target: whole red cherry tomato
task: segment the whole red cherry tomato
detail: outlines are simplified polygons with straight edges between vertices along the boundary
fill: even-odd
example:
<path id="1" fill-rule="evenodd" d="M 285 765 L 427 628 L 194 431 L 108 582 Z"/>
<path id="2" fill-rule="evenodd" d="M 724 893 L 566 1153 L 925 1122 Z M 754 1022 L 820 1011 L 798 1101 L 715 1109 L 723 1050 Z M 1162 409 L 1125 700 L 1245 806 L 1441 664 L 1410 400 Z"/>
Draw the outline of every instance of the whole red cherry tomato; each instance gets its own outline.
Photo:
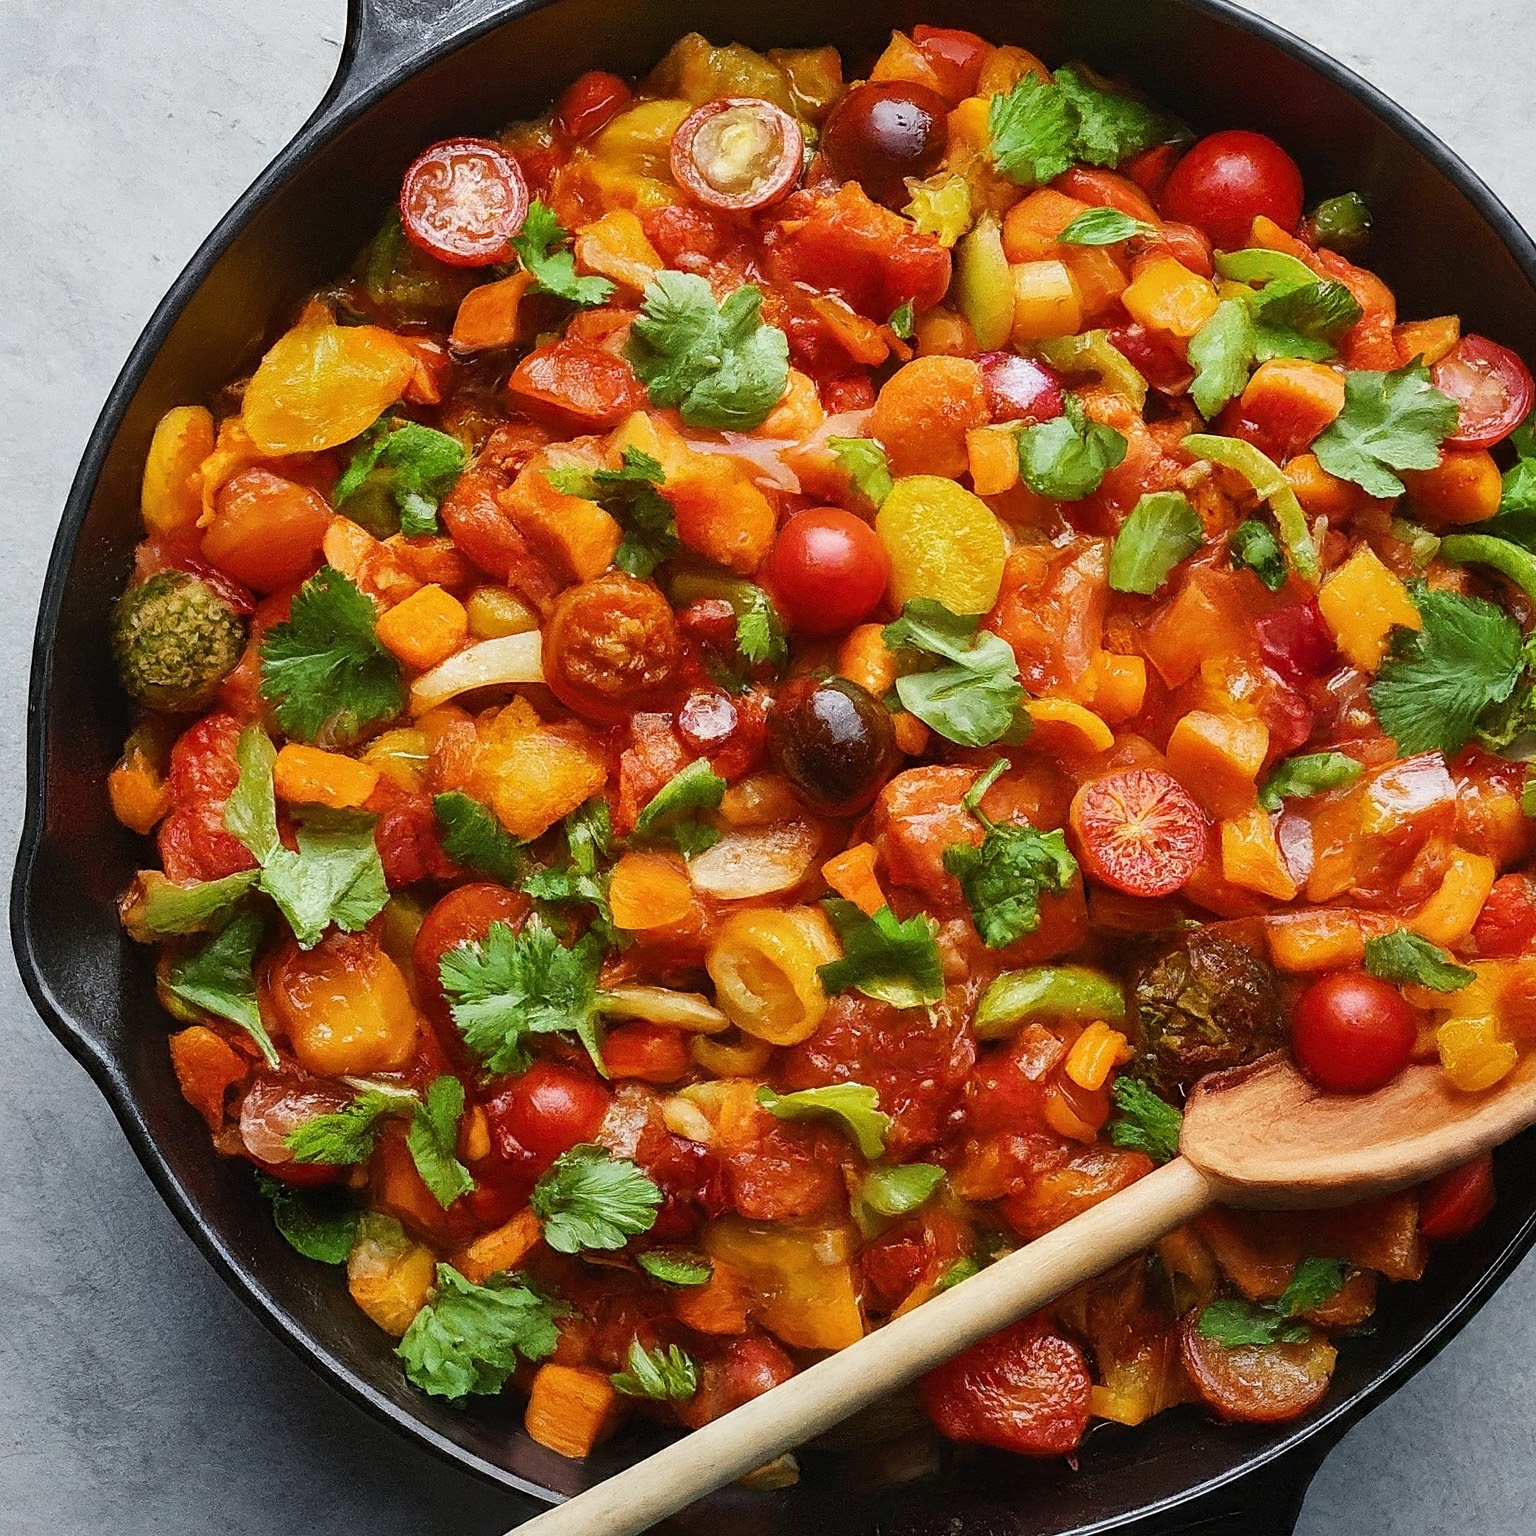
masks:
<path id="1" fill-rule="evenodd" d="M 1457 401 L 1461 412 L 1456 433 L 1445 440 L 1445 447 L 1460 449 L 1491 448 L 1509 436 L 1530 414 L 1536 390 L 1530 371 L 1515 353 L 1485 337 L 1476 334 L 1464 336 L 1455 348 L 1433 368 L 1432 375 L 1434 386 Z"/>
<path id="2" fill-rule="evenodd" d="M 1065 409 L 1062 380 L 1047 364 L 1005 350 L 982 353 L 976 360 L 982 371 L 986 404 L 993 423 L 1020 421 L 1036 424 L 1061 416 Z"/>
<path id="3" fill-rule="evenodd" d="M 1495 1195 L 1491 1154 L 1486 1153 L 1460 1166 L 1449 1170 L 1428 1183 L 1422 1191 L 1420 1209 L 1420 1232 L 1427 1240 L 1444 1241 L 1466 1236 L 1484 1220 L 1493 1208 Z"/>
<path id="4" fill-rule="evenodd" d="M 527 1152 L 550 1159 L 595 1136 L 612 1100 L 612 1094 L 589 1072 L 547 1061 L 537 1061 L 485 1106 L 493 1135 L 498 1141 L 508 1137 Z"/>
<path id="5" fill-rule="evenodd" d="M 810 635 L 842 632 L 865 619 L 882 598 L 889 578 L 889 562 L 884 546 L 872 528 L 854 515 L 838 508 L 822 507 L 797 513 L 784 524 L 769 556 L 765 575 L 783 615 L 793 629 Z"/>
<path id="6" fill-rule="evenodd" d="M 1370 1092 L 1393 1080 L 1408 1063 L 1417 1033 L 1413 1013 L 1395 986 L 1361 972 L 1338 972 L 1315 981 L 1299 998 L 1292 1023 L 1292 1049 L 1299 1068 L 1314 1084 L 1330 1093 Z"/>
<path id="7" fill-rule="evenodd" d="M 804 166 L 805 140 L 799 123 L 776 104 L 754 97 L 725 97 L 696 108 L 680 125 L 671 141 L 670 164 L 674 179 L 699 202 L 712 208 L 735 212 L 759 209 L 780 201 L 794 188 Z"/>
<path id="8" fill-rule="evenodd" d="M 1248 246 L 1254 219 L 1263 214 L 1291 233 L 1299 227 L 1304 203 L 1303 179 L 1295 162 L 1275 140 L 1243 129 L 1216 133 L 1196 143 L 1170 173 L 1160 204 L 1165 217 L 1203 228 L 1221 249 L 1232 250 Z"/>
<path id="9" fill-rule="evenodd" d="M 598 132 L 633 100 L 631 88 L 621 77 L 608 72 L 593 70 L 579 76 L 561 96 L 556 108 L 554 122 L 560 132 L 577 141 L 589 138 Z"/>
<path id="10" fill-rule="evenodd" d="M 1206 818 L 1190 794 L 1173 776 L 1159 769 L 1133 769 L 1107 775 L 1081 786 L 1071 804 L 1069 818 L 1085 873 L 1103 883 L 1136 897 L 1167 897 L 1187 883 L 1207 853 L 1208 833 Z"/>
<path id="11" fill-rule="evenodd" d="M 488 266 L 508 258 L 510 240 L 521 231 L 529 207 L 529 193 L 523 171 L 514 156 L 496 141 L 471 138 L 444 140 L 426 149 L 407 170 L 399 199 L 403 230 L 414 245 L 447 264 L 464 267 Z"/>

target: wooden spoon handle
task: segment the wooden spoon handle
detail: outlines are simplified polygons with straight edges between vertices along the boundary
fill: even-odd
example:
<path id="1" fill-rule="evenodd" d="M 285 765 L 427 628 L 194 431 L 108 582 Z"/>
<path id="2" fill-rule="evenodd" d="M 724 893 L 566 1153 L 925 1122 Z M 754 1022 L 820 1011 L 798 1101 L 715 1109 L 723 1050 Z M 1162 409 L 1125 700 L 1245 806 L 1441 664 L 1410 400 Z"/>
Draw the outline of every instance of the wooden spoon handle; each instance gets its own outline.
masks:
<path id="1" fill-rule="evenodd" d="M 517 1528 L 516 1536 L 634 1536 L 695 1500 L 815 1437 L 858 1410 L 1140 1250 L 1192 1218 L 1212 1202 L 1211 1184 L 1181 1157 L 1011 1255 L 719 1419 L 671 1443 L 656 1454 Z"/>

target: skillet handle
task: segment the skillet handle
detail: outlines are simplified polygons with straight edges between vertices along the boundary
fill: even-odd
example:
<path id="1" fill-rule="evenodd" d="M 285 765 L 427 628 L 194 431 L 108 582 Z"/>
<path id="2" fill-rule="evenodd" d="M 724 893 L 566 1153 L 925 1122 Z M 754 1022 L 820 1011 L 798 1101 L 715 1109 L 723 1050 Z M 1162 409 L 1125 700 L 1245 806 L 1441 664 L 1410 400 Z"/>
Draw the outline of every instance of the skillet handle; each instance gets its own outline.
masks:
<path id="1" fill-rule="evenodd" d="M 344 38 L 337 70 L 327 94 L 311 118 L 310 126 L 339 116 L 364 95 L 409 73 L 430 49 L 467 37 L 516 8 L 509 0 L 348 0 Z"/>

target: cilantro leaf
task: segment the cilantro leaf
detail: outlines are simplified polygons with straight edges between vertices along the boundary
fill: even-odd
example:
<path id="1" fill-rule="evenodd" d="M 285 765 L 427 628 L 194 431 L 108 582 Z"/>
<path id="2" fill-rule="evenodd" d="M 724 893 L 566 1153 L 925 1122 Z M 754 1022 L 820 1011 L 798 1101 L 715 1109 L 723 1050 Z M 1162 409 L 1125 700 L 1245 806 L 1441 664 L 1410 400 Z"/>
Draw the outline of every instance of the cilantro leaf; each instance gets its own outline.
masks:
<path id="1" fill-rule="evenodd" d="M 255 956 L 260 946 L 265 924 L 260 912 L 248 911 L 237 914 L 203 949 L 171 966 L 164 979 L 167 990 L 183 1001 L 240 1026 L 257 1045 L 269 1067 L 277 1068 L 280 1060 L 261 1018 L 253 972 Z"/>
<path id="2" fill-rule="evenodd" d="M 1137 237 L 1155 238 L 1158 232 L 1154 226 L 1111 207 L 1092 207 L 1076 217 L 1056 238 L 1060 244 L 1093 247 L 1114 245 Z"/>
<path id="3" fill-rule="evenodd" d="M 872 507 L 878 510 L 895 485 L 884 448 L 875 439 L 854 437 L 834 437 L 828 439 L 828 446 L 855 489 Z"/>
<path id="4" fill-rule="evenodd" d="M 1272 812 L 1280 809 L 1285 799 L 1309 797 L 1356 783 L 1363 771 L 1363 765 L 1357 760 L 1335 750 L 1287 758 L 1277 763 L 1259 790 L 1258 799 L 1261 808 Z"/>
<path id="5" fill-rule="evenodd" d="M 589 904 L 595 911 L 590 930 L 603 945 L 612 942 L 611 913 L 608 902 L 606 874 L 601 871 L 600 863 L 612 854 L 611 817 L 606 803 L 595 798 L 567 815 L 564 826 L 567 849 L 565 867 L 549 867 L 523 879 L 522 891 L 540 901 L 558 904 Z"/>
<path id="6" fill-rule="evenodd" d="M 531 202 L 521 232 L 510 241 L 523 267 L 535 280 L 529 292 L 550 294 L 582 307 L 604 304 L 614 292 L 614 283 L 599 275 L 576 276 L 572 251 L 563 248 L 571 238 L 569 232 L 561 226 L 554 212 L 536 197 Z"/>
<path id="7" fill-rule="evenodd" d="M 136 942 L 145 942 L 209 930 L 219 925 L 248 893 L 258 878 L 259 870 L 241 871 L 221 878 L 188 885 L 177 885 L 156 869 L 140 871 L 119 905 L 124 925 Z"/>
<path id="8" fill-rule="evenodd" d="M 697 856 L 720 840 L 719 829 L 701 813 L 712 812 L 721 805 L 728 782 L 714 773 L 707 759 L 700 758 L 679 771 L 658 791 L 640 812 L 635 825 L 636 836 L 648 840 L 671 840 L 686 857 Z"/>
<path id="9" fill-rule="evenodd" d="M 658 566 L 674 556 L 680 547 L 673 504 L 657 489 L 664 484 L 663 466 L 652 456 L 629 446 L 622 452 L 622 466 L 619 470 L 601 469 L 590 472 L 574 467 L 548 471 L 546 477 L 556 491 L 596 502 L 613 516 L 625 533 L 614 557 L 615 566 L 638 579 L 648 579 Z"/>
<path id="10" fill-rule="evenodd" d="M 698 1371 L 693 1359 L 677 1345 L 647 1350 L 636 1336 L 632 1341 L 626 1357 L 627 1370 L 610 1376 L 611 1385 L 622 1395 L 660 1401 L 686 1400 L 693 1397 L 698 1389 Z"/>
<path id="11" fill-rule="evenodd" d="M 1260 363 L 1275 358 L 1296 358 L 1320 362 L 1335 356 L 1338 342 L 1361 319 L 1363 311 L 1348 288 L 1339 282 L 1324 280 L 1301 283 L 1282 281 L 1269 283 L 1251 301 L 1255 357 Z"/>
<path id="12" fill-rule="evenodd" d="M 530 1064 L 532 1036 L 545 1033 L 573 1033 L 580 1039 L 600 1072 L 607 1076 L 601 1061 L 597 979 L 602 946 L 590 935 L 567 949 L 548 925 L 535 916 L 517 933 L 506 922 L 493 923 L 482 941 L 467 940 L 442 955 L 438 974 L 454 1020 L 468 1048 L 489 1073 L 520 1072 Z"/>
<path id="13" fill-rule="evenodd" d="M 1221 300 L 1216 310 L 1189 342 L 1188 360 L 1196 372 L 1190 393 L 1198 409 L 1207 420 L 1212 420 L 1246 388 L 1254 359 L 1255 343 L 1254 322 L 1248 305 L 1240 297 Z"/>
<path id="14" fill-rule="evenodd" d="M 256 1176 L 258 1190 L 271 1204 L 274 1223 L 279 1233 L 297 1253 L 312 1260 L 333 1265 L 346 1264 L 361 1220 L 361 1212 L 337 1192 L 330 1190 L 301 1190 L 259 1171 Z"/>
<path id="15" fill-rule="evenodd" d="M 407 1136 L 407 1147 L 419 1175 L 440 1206 L 446 1209 L 457 1199 L 475 1189 L 475 1181 L 456 1155 L 459 1126 L 465 1107 L 465 1091 L 462 1082 L 454 1075 L 444 1074 L 428 1085 L 424 1098 L 415 1104 Z"/>
<path id="16" fill-rule="evenodd" d="M 333 491 L 332 502 L 340 510 L 370 479 L 382 483 L 400 510 L 400 532 L 409 535 L 438 533 L 437 510 L 468 462 L 468 454 L 458 438 L 417 423 L 383 417 L 365 432 Z"/>
<path id="17" fill-rule="evenodd" d="M 404 707 L 406 695 L 398 660 L 376 639 L 374 604 L 343 573 L 325 565 L 295 595 L 288 620 L 269 629 L 260 646 L 261 696 L 273 704 L 276 717 L 285 734 L 303 741 L 342 745 L 355 739 L 371 725 L 396 718 Z"/>
<path id="18" fill-rule="evenodd" d="M 1040 904 L 1042 896 L 1067 892 L 1078 873 L 1078 866 L 1060 831 L 1041 832 L 1029 825 L 999 825 L 987 822 L 987 831 L 979 848 L 959 843 L 946 848 L 943 857 L 944 868 L 959 881 L 979 934 L 988 948 L 1000 948 L 1038 929 L 1041 919 Z"/>
<path id="19" fill-rule="evenodd" d="M 434 809 L 439 828 L 439 840 L 444 851 L 456 864 L 508 886 L 517 886 L 526 868 L 525 846 L 508 834 L 492 811 L 474 798 L 459 792 L 447 792 L 434 797 Z"/>
<path id="20" fill-rule="evenodd" d="M 892 331 L 902 340 L 911 341 L 915 334 L 915 314 L 913 302 L 908 299 L 898 306 L 889 317 L 888 323 Z M 959 177 L 960 186 L 964 188 L 968 185 Z M 967 206 L 969 199 L 967 190 L 966 196 Z M 968 222 L 968 207 L 966 217 Z"/>
<path id="21" fill-rule="evenodd" d="M 1324 468 L 1336 477 L 1352 481 L 1376 498 L 1392 498 L 1404 493 L 1404 484 L 1393 471 L 1434 468 L 1439 462 L 1441 441 L 1458 426 L 1459 404 L 1433 386 L 1428 369 L 1420 362 L 1389 373 L 1357 371 L 1347 375 L 1345 408 L 1340 416 L 1314 442 L 1313 451 Z"/>
<path id="22" fill-rule="evenodd" d="M 637 1261 L 641 1269 L 654 1278 L 668 1285 L 691 1287 L 707 1284 L 713 1274 L 713 1263 L 702 1254 L 685 1250 L 660 1248 L 644 1251 L 637 1255 Z"/>
<path id="23" fill-rule="evenodd" d="M 919 1209 L 936 1191 L 946 1178 L 946 1170 L 937 1164 L 911 1163 L 876 1168 L 870 1171 L 858 1188 L 852 1203 L 856 1218 L 862 1216 L 861 1228 L 869 1217 L 893 1219 Z"/>
<path id="24" fill-rule="evenodd" d="M 1457 991 L 1471 984 L 1476 978 L 1475 971 L 1454 962 L 1448 952 L 1419 935 L 1402 927 L 1389 933 L 1366 940 L 1364 967 L 1369 974 L 1393 983 L 1418 985 L 1437 992 L 1448 993 Z"/>
<path id="25" fill-rule="evenodd" d="M 1111 555 L 1108 578 L 1111 589 L 1151 596 L 1162 586 L 1175 566 L 1204 545 L 1204 529 L 1199 517 L 1185 496 L 1178 492 L 1167 491 L 1144 494 L 1119 530 Z"/>
<path id="26" fill-rule="evenodd" d="M 362 1092 L 339 1110 L 314 1116 L 297 1126 L 285 1139 L 295 1163 L 334 1166 L 348 1166 L 365 1162 L 375 1150 L 387 1118 L 415 1108 L 415 1095 L 407 1091 L 371 1089 Z"/>
<path id="27" fill-rule="evenodd" d="M 588 801 L 566 816 L 564 823 L 569 856 L 574 867 L 584 874 L 596 874 L 600 861 L 613 855 L 613 839 L 610 810 L 603 800 L 594 799 Z"/>
<path id="28" fill-rule="evenodd" d="M 1402 633 L 1394 655 L 1384 663 L 1369 691 L 1382 727 L 1395 741 L 1401 757 L 1438 749 L 1448 755 L 1460 749 L 1471 736 L 1481 713 L 1490 705 L 1506 701 L 1521 677 L 1523 662 L 1520 631 L 1513 618 L 1489 602 L 1440 591 L 1423 591 L 1416 598 L 1423 626 L 1420 631 Z"/>
<path id="29" fill-rule="evenodd" d="M 1019 436 L 1018 449 L 1022 478 L 1039 495 L 1058 501 L 1078 501 L 1098 490 L 1106 472 L 1123 462 L 1128 447 L 1126 438 L 1110 427 L 1088 420 L 1076 396 L 1067 395 L 1064 415 L 1026 428 Z"/>
<path id="30" fill-rule="evenodd" d="M 1309 1327 L 1298 1319 L 1305 1313 L 1316 1310 L 1342 1287 L 1349 1267 L 1341 1260 L 1306 1257 L 1297 1265 L 1293 1278 L 1279 1298 L 1266 1302 L 1251 1302 L 1236 1298 L 1224 1298 L 1206 1304 L 1197 1320 L 1197 1332 L 1226 1347 L 1263 1346 L 1270 1344 L 1304 1342 L 1311 1336 Z"/>
<path id="31" fill-rule="evenodd" d="M 903 707 L 948 740 L 978 748 L 1001 740 L 1020 741 L 1028 731 L 1028 718 L 1020 708 L 1025 695 L 1013 649 L 998 635 L 980 630 L 978 617 L 956 615 L 932 599 L 914 599 L 905 605 L 901 617 L 883 629 L 884 642 L 890 650 L 912 652 L 948 663 L 917 671 L 907 666 L 898 677 L 894 688 Z"/>
<path id="32" fill-rule="evenodd" d="M 556 1305 L 505 1271 L 490 1276 L 484 1285 L 475 1285 L 446 1263 L 437 1264 L 435 1298 L 419 1311 L 396 1349 L 410 1381 L 428 1394 L 452 1399 L 499 1393 L 521 1360 L 536 1362 L 552 1354 L 558 1341 Z"/>
<path id="33" fill-rule="evenodd" d="M 1288 567 L 1283 549 L 1273 531 L 1264 523 L 1256 519 L 1246 519 L 1233 530 L 1229 540 L 1229 559 L 1234 568 L 1248 567 L 1270 592 L 1278 591 L 1284 586 L 1288 576 Z"/>
<path id="34" fill-rule="evenodd" d="M 767 1084 L 757 1087 L 756 1096 L 757 1103 L 774 1117 L 787 1120 L 830 1117 L 838 1120 L 866 1160 L 882 1156 L 891 1118 L 880 1110 L 878 1090 L 862 1084 L 845 1081 L 781 1095 Z"/>
<path id="35" fill-rule="evenodd" d="M 1077 116 L 1076 156 L 1089 164 L 1113 168 L 1126 160 L 1173 137 L 1178 125 L 1167 114 L 1130 95 L 1099 86 L 1083 66 L 1071 62 L 1055 71 L 1054 82 L 1069 102 Z"/>
<path id="36" fill-rule="evenodd" d="M 1144 1082 L 1136 1078 L 1118 1077 L 1110 1092 L 1117 1110 L 1108 1127 L 1110 1141 L 1116 1146 L 1141 1151 L 1160 1164 L 1169 1161 L 1178 1155 L 1182 1118 L 1180 1110 L 1160 1097 Z"/>
<path id="37" fill-rule="evenodd" d="M 788 341 L 783 331 L 760 321 L 762 293 L 755 285 L 742 285 L 718 305 L 706 280 L 699 275 L 663 270 L 645 290 L 641 312 L 635 322 L 626 353 L 656 406 L 677 408 L 688 426 L 749 431 L 762 423 L 782 397 L 788 384 Z"/>
<path id="38" fill-rule="evenodd" d="M 1492 752 L 1507 754 L 1519 743 L 1524 747 L 1526 738 L 1536 732 L 1536 635 L 1526 637 L 1522 649 L 1524 670 L 1519 684 L 1506 700 L 1491 704 L 1479 715 L 1475 733 L 1477 740 Z"/>
<path id="39" fill-rule="evenodd" d="M 661 1190 L 633 1161 L 615 1157 L 600 1146 L 583 1143 L 561 1154 L 535 1186 L 529 1201 L 542 1224 L 544 1239 L 553 1250 L 571 1255 L 583 1250 L 615 1250 L 623 1247 L 630 1237 L 651 1229 L 663 1198 Z"/>
<path id="40" fill-rule="evenodd" d="M 742 583 L 741 601 L 737 604 L 736 633 L 737 649 L 746 661 L 755 665 L 768 664 L 781 668 L 787 659 L 787 645 L 783 622 L 772 600 L 762 588 L 748 583 Z"/>
<path id="41" fill-rule="evenodd" d="M 903 1009 L 939 1001 L 944 991 L 942 966 L 936 942 L 937 924 L 923 912 L 899 922 L 887 904 L 872 916 L 866 916 L 854 903 L 831 897 L 824 904 L 843 944 L 844 956 L 817 969 L 820 980 L 829 996 L 852 988 Z"/>

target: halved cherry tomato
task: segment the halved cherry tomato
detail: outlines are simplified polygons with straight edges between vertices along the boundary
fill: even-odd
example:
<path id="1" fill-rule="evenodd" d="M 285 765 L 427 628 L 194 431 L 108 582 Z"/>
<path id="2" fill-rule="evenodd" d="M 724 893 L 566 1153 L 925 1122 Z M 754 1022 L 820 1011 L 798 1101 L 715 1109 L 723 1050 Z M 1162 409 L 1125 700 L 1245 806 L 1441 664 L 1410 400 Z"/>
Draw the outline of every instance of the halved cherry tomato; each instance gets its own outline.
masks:
<path id="1" fill-rule="evenodd" d="M 1302 1342 L 1228 1347 L 1198 1332 L 1199 1310 L 1191 1312 L 1180 1329 L 1180 1351 L 1183 1364 L 1205 1403 L 1225 1420 L 1249 1423 L 1274 1423 L 1296 1418 L 1320 1401 L 1328 1389 L 1337 1353 L 1324 1335 L 1315 1335 Z"/>
<path id="2" fill-rule="evenodd" d="M 247 1156 L 264 1169 L 296 1185 L 306 1186 L 335 1182 L 346 1170 L 332 1165 L 294 1163 L 287 1138 L 310 1119 L 342 1109 L 351 1097 L 341 1088 L 298 1076 L 262 1076 L 256 1077 L 240 1102 L 238 1124 L 241 1144 Z"/>
<path id="3" fill-rule="evenodd" d="M 310 572 L 332 515 L 329 506 L 316 491 L 262 468 L 249 468 L 229 479 L 217 492 L 214 517 L 202 540 L 202 555 L 215 569 L 263 595 L 302 578 Z"/>
<path id="4" fill-rule="evenodd" d="M 487 266 L 508 258 L 510 240 L 521 231 L 530 201 L 524 173 L 513 155 L 496 141 L 472 138 L 444 140 L 426 149 L 408 168 L 401 187 L 400 208 L 404 233 L 414 245 L 447 264 L 463 267 Z"/>
<path id="5" fill-rule="evenodd" d="M 1091 1380 L 1082 1350 L 1037 1318 L 1027 1318 L 989 1337 L 919 1380 L 919 1389 L 929 1416 L 943 1435 L 955 1441 L 985 1444 L 1023 1455 L 1066 1455 L 1076 1449 L 1088 1427 Z"/>
<path id="6" fill-rule="evenodd" d="M 501 1144 L 509 1139 L 518 1147 L 548 1161 L 578 1144 L 592 1140 L 612 1103 L 612 1093 L 589 1072 L 547 1061 L 537 1061 L 485 1105 L 491 1131 L 504 1156 L 516 1156 Z"/>
<path id="7" fill-rule="evenodd" d="M 1536 938 L 1536 892 L 1529 877 L 1523 874 L 1510 874 L 1499 877 L 1491 890 L 1471 934 L 1471 944 L 1480 958 L 1512 957 L 1522 954 Z"/>
<path id="8" fill-rule="evenodd" d="M 938 79 L 941 91 L 950 102 L 956 103 L 976 93 L 982 67 L 992 48 L 983 38 L 967 30 L 936 27 L 920 24 L 912 28 L 912 40 Z"/>
<path id="9" fill-rule="evenodd" d="M 645 389 L 626 359 L 595 343 L 567 337 L 529 352 L 516 366 L 506 385 L 516 407 L 566 433 L 583 434 L 616 426 L 631 413 L 649 404 Z"/>
<path id="10" fill-rule="evenodd" d="M 1453 350 L 1432 369 L 1434 386 L 1457 401 L 1461 414 L 1456 432 L 1445 440 L 1445 447 L 1465 449 L 1489 448 L 1506 439 L 1530 414 L 1536 390 L 1530 371 L 1515 353 L 1479 334 L 1465 335 Z"/>
<path id="11" fill-rule="evenodd" d="M 594 721 L 615 723 L 654 703 L 673 680 L 679 660 L 679 640 L 673 612 L 657 587 L 619 572 L 614 572 L 567 590 L 559 598 L 544 629 L 542 656 L 545 681 L 560 702 L 577 714 Z"/>
<path id="12" fill-rule="evenodd" d="M 1243 248 L 1249 244 L 1254 219 L 1262 214 L 1292 233 L 1300 223 L 1305 200 L 1302 174 L 1290 155 L 1272 139 L 1250 131 L 1232 130 L 1212 134 L 1195 144 L 1172 171 L 1162 193 L 1161 208 L 1165 217 L 1203 228 L 1223 251 Z"/>
<path id="13" fill-rule="evenodd" d="M 869 524 L 839 508 L 823 507 L 797 513 L 782 526 L 766 564 L 765 577 L 785 618 L 794 629 L 807 634 L 830 634 L 847 630 L 867 617 L 883 596 L 889 576 L 889 560 L 883 544 Z"/>
<path id="14" fill-rule="evenodd" d="M 569 138 L 579 141 L 592 137 L 631 102 L 633 93 L 628 83 L 616 74 L 593 70 L 579 76 L 560 97 L 554 116 L 555 126 Z"/>
<path id="15" fill-rule="evenodd" d="M 799 123 L 774 103 L 756 97 L 724 97 L 696 108 L 679 126 L 671 142 L 670 165 L 674 179 L 705 206 L 728 211 L 747 211 L 769 206 L 787 196 L 797 182 L 804 165 L 805 140 Z"/>
<path id="16" fill-rule="evenodd" d="M 1166 897 L 1186 884 L 1205 857 L 1208 843 L 1207 819 L 1186 789 L 1170 773 L 1147 767 L 1114 773 L 1082 785 L 1073 799 L 1069 816 L 1083 866 L 1088 875 L 1127 894 L 1142 897 Z"/>
<path id="17" fill-rule="evenodd" d="M 1409 1062 L 1417 1032 L 1413 1013 L 1395 986 L 1362 972 L 1340 972 L 1324 977 L 1310 985 L 1297 1002 L 1292 1024 L 1292 1049 L 1299 1068 L 1312 1082 L 1329 1093 L 1371 1092 L 1394 1079 Z"/>
<path id="18" fill-rule="evenodd" d="M 976 360 L 982 371 L 984 396 L 993 423 L 1020 421 L 1036 424 L 1061 416 L 1065 409 L 1062 381 L 1052 369 L 1037 360 L 1006 351 L 982 353 Z"/>
<path id="19" fill-rule="evenodd" d="M 1425 1186 L 1421 1195 L 1419 1229 L 1424 1238 L 1436 1241 L 1452 1240 L 1466 1236 L 1486 1218 L 1493 1208 L 1495 1195 L 1491 1154 L 1486 1153 L 1437 1177 Z"/>

